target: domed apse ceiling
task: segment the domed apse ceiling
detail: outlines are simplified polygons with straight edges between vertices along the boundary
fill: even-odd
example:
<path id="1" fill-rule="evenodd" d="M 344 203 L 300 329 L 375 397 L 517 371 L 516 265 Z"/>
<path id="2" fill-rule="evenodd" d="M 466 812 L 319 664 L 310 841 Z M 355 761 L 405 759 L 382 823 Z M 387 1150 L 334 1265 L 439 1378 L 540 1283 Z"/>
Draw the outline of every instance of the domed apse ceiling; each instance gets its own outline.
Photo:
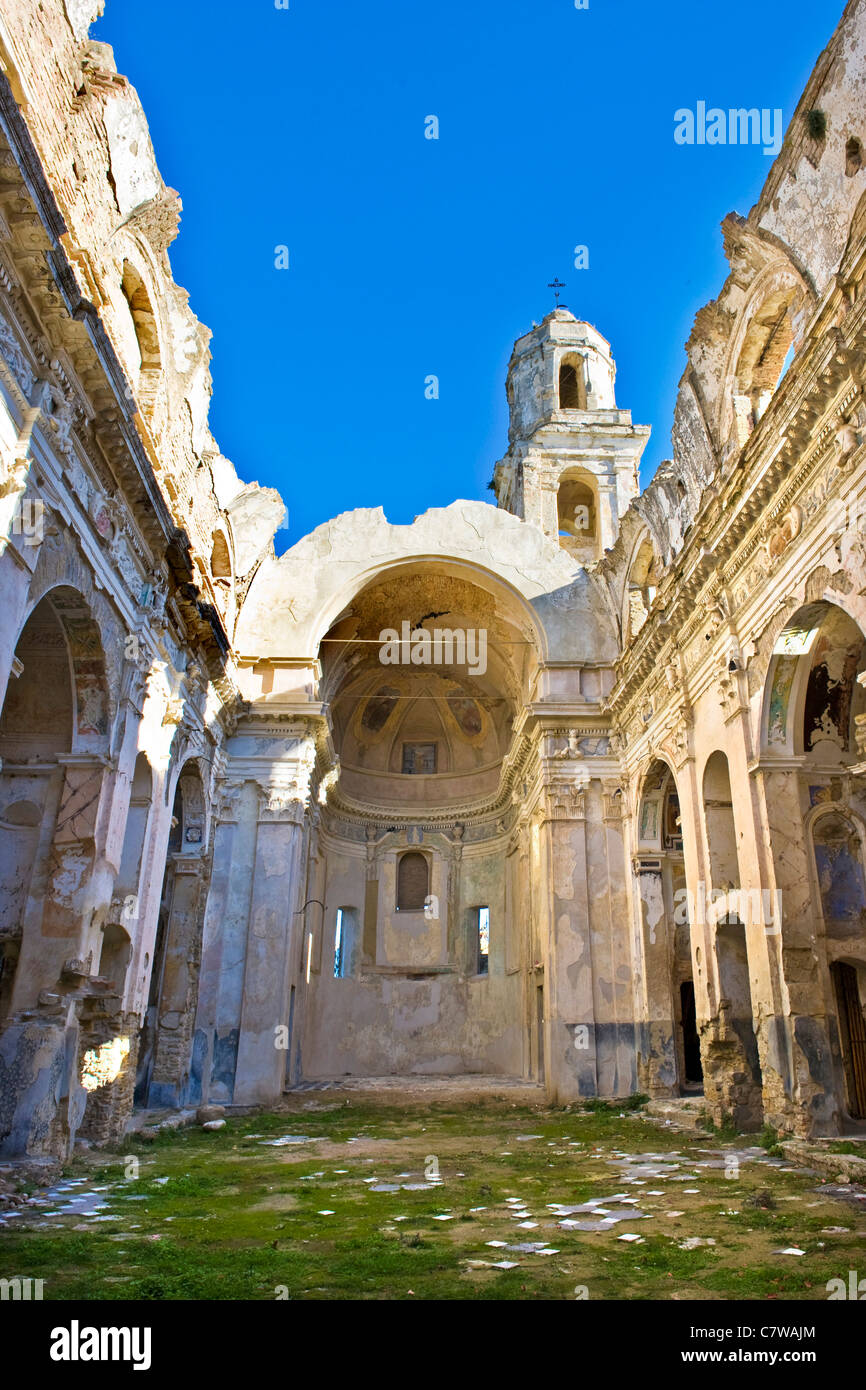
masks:
<path id="1" fill-rule="evenodd" d="M 362 591 L 331 627 L 321 645 L 323 699 L 330 703 L 335 742 L 341 759 L 340 795 L 354 802 L 418 810 L 491 798 L 499 786 L 503 761 L 511 746 L 513 720 L 536 671 L 536 648 L 530 626 L 517 601 L 433 564 L 419 564 L 387 574 Z M 388 639 L 421 631 L 430 637 L 406 646 Z M 437 651 L 435 633 L 456 635 L 451 645 L 444 636 Z"/>

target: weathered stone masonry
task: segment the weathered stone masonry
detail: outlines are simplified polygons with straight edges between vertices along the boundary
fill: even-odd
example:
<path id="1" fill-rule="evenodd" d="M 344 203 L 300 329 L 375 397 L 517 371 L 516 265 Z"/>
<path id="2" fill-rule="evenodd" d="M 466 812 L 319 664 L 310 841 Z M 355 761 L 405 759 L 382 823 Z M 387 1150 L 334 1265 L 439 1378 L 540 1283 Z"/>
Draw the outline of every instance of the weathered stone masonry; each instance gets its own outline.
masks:
<path id="1" fill-rule="evenodd" d="M 717 298 L 696 316 L 675 412 L 672 458 L 640 493 L 637 469 L 650 432 L 617 403 L 613 351 L 597 329 L 559 307 L 517 340 L 508 370 L 509 445 L 493 476 L 497 506 L 463 500 L 392 527 L 380 509 L 343 513 L 277 557 L 272 540 L 284 509 L 276 492 L 242 482 L 209 433 L 209 338 L 170 272 L 181 203 L 160 177 L 140 103 L 105 45 L 88 38 L 97 0 L 11 0 L 0 17 L 0 586 L 0 1155 L 68 1155 L 76 1138 L 117 1139 L 134 1105 L 269 1104 L 298 1080 L 349 1074 L 475 1073 L 541 1078 L 551 1098 L 703 1092 L 715 1120 L 832 1135 L 866 1119 L 866 292 L 866 0 L 852 0 L 810 79 L 757 205 L 722 224 L 730 273 Z M 485 666 L 381 664 L 379 633 L 409 629 L 485 633 Z"/>

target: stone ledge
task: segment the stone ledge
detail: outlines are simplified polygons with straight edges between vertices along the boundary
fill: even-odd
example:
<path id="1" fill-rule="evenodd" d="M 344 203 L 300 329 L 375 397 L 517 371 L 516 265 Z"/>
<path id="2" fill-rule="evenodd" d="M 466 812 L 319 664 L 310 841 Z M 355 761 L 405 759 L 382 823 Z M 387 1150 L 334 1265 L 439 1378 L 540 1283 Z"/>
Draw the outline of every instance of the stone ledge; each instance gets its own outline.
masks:
<path id="1" fill-rule="evenodd" d="M 787 1159 L 793 1163 L 813 1169 L 822 1176 L 830 1178 L 836 1182 L 866 1184 L 866 1142 L 863 1156 L 835 1153 L 829 1150 L 824 1144 L 795 1140 L 781 1140 L 780 1145 Z M 835 1142 L 845 1142 L 843 1136 Z"/>

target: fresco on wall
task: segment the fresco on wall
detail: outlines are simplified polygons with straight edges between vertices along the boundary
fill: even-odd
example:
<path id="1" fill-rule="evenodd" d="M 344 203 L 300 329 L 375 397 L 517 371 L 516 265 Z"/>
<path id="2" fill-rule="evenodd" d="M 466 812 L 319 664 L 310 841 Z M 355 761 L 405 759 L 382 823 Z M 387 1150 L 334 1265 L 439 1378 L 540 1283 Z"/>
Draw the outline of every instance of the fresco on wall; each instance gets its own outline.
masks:
<path id="1" fill-rule="evenodd" d="M 396 705 L 399 691 L 391 687 L 385 687 L 381 688 L 365 705 L 362 718 L 362 727 L 372 733 L 379 733 L 383 729 Z"/>
<path id="2" fill-rule="evenodd" d="M 852 641 L 850 635 L 850 621 L 843 615 L 845 622 L 845 642 L 840 642 L 833 629 L 837 624 L 828 624 L 816 643 L 806 696 L 804 719 L 804 743 L 807 751 L 823 740 L 833 742 L 843 751 L 848 751 L 852 695 L 862 644 L 858 637 Z"/>
<path id="3" fill-rule="evenodd" d="M 461 731 L 469 738 L 474 738 L 481 734 L 483 729 L 483 720 L 481 711 L 475 700 L 468 696 L 449 696 L 447 702 L 450 709 Z"/>
<path id="4" fill-rule="evenodd" d="M 774 672 L 769 704 L 768 744 L 785 744 L 787 737 L 787 714 L 793 681 L 797 666 L 797 656 L 780 656 L 777 660 Z"/>
<path id="5" fill-rule="evenodd" d="M 644 840 L 654 840 L 658 833 L 658 818 L 659 804 L 657 800 L 644 800 L 641 813 L 640 838 Z"/>
<path id="6" fill-rule="evenodd" d="M 866 920 L 866 878 L 863 867 L 861 843 L 855 825 L 839 813 L 824 815 L 816 822 L 813 831 L 813 842 L 824 918 L 827 924 L 855 924 L 858 933 Z"/>

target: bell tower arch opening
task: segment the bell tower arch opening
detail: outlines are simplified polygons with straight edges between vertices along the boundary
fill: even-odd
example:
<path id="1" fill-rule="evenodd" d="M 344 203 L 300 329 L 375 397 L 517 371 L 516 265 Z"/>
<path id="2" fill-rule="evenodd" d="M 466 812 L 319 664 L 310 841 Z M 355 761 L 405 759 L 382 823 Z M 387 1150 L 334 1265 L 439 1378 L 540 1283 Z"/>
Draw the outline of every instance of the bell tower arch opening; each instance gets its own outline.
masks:
<path id="1" fill-rule="evenodd" d="M 496 466 L 493 483 L 499 505 L 539 527 L 583 563 L 591 563 L 615 543 L 621 518 L 639 491 L 639 463 L 650 434 L 649 427 L 632 424 L 631 412 L 617 406 L 615 388 L 616 368 L 609 344 L 593 325 L 580 320 L 560 306 L 516 342 L 508 368 L 507 391 L 510 413 L 509 452 Z"/>

